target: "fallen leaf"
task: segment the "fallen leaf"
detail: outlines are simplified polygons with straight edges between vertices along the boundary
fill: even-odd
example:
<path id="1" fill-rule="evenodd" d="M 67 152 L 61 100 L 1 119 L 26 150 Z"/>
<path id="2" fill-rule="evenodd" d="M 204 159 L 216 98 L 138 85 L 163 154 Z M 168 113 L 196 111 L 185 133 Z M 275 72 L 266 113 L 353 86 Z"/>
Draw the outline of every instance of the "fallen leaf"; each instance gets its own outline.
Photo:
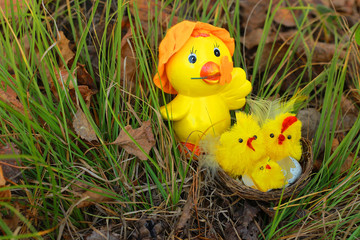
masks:
<path id="1" fill-rule="evenodd" d="M 4 187 L 6 183 L 6 182 L 3 172 L 2 166 L 0 164 L 0 187 Z"/>
<path id="2" fill-rule="evenodd" d="M 79 208 L 81 208 L 90 206 L 96 203 L 100 203 L 109 201 L 113 199 L 113 198 L 106 196 L 110 194 L 107 191 L 100 189 L 97 187 L 93 187 L 81 194 L 81 198 L 85 198 L 87 197 L 90 199 L 81 202 L 81 203 L 76 206 Z"/>
<path id="3" fill-rule="evenodd" d="M 87 118 L 84 112 L 79 108 L 78 109 L 73 120 L 73 127 L 76 133 L 82 138 L 90 142 L 92 141 L 96 141 L 97 139 L 97 137 L 95 132 Z"/>
<path id="4" fill-rule="evenodd" d="M 283 25 L 287 27 L 294 27 L 296 26 L 296 22 L 294 18 L 293 14 L 291 10 L 287 8 L 281 8 L 275 13 L 274 20 L 275 22 L 279 24 Z"/>
<path id="5" fill-rule="evenodd" d="M 4 13 L 6 17 L 12 16 L 13 12 L 15 15 L 15 16 L 19 13 L 21 14 L 26 12 L 27 10 L 27 6 L 26 1 L 22 0 L 0 0 L 0 7 Z"/>
<path id="6" fill-rule="evenodd" d="M 355 2 L 355 0 L 332 0 L 332 3 L 337 11 L 342 12 L 349 14 L 353 14 L 353 9 L 356 9 Z"/>
<path id="7" fill-rule="evenodd" d="M 238 239 L 238 235 L 239 236 L 243 239 L 251 239 L 249 240 L 255 239 L 253 240 L 258 239 L 260 232 L 255 222 L 257 217 L 260 212 L 260 208 L 251 205 L 245 200 L 243 207 L 239 209 L 235 213 L 234 217 L 234 221 L 237 225 L 228 224 L 225 231 L 230 234 L 227 235 L 227 239 Z"/>
<path id="8" fill-rule="evenodd" d="M 182 232 L 185 226 L 188 221 L 192 216 L 191 212 L 192 208 L 193 210 L 194 202 L 192 194 L 189 194 L 189 196 L 185 205 L 183 208 L 182 213 L 179 219 L 177 225 L 176 223 L 175 231 L 176 233 L 181 232 Z"/>
<path id="9" fill-rule="evenodd" d="M 21 164 L 21 160 L 19 159 L 14 159 L 11 158 L 7 159 L 1 159 L 0 162 L 0 168 L 1 166 L 4 173 L 4 177 L 9 180 L 17 182 L 21 173 L 21 171 L 19 167 Z M 17 155 L 20 153 L 18 149 L 15 148 L 14 144 L 8 144 L 6 145 L 1 147 L 0 150 L 0 155 Z"/>
<path id="10" fill-rule="evenodd" d="M 71 69 L 72 65 L 73 65 L 75 53 L 71 49 L 69 45 L 70 41 L 66 37 L 62 31 L 60 31 L 57 41 L 57 46 L 59 49 L 61 56 L 59 59 L 59 71 L 55 73 L 57 81 L 64 91 L 68 91 L 72 100 L 75 105 L 79 105 L 78 102 L 78 97 L 75 90 L 75 84 L 79 89 L 80 93 L 87 104 L 91 104 L 90 103 L 91 96 L 97 93 L 95 82 L 91 76 L 88 72 L 83 64 L 77 63 L 72 73 L 66 69 Z M 58 93 L 50 75 L 47 76 L 50 81 L 51 89 L 54 95 L 58 98 Z M 64 59 L 64 61 L 60 61 L 61 57 Z"/>
<path id="11" fill-rule="evenodd" d="M 155 10 L 157 6 L 157 14 L 158 14 L 157 18 L 158 22 L 162 27 L 167 28 L 170 20 L 171 18 L 171 14 L 173 10 L 170 6 L 164 7 L 159 4 L 158 4 L 153 0 L 149 1 L 143 0 L 131 0 L 130 3 L 130 10 L 133 15 L 137 15 L 140 17 L 141 24 L 143 29 L 144 29 L 147 33 L 149 29 L 148 26 L 148 21 L 154 20 L 155 16 Z M 177 21 L 177 17 L 173 15 L 172 23 L 176 23 Z M 138 13 L 138 15 L 136 12 L 136 8 Z"/>
<path id="12" fill-rule="evenodd" d="M 155 145 L 155 141 L 150 121 L 145 121 L 140 128 L 134 129 L 129 125 L 124 128 L 129 134 L 137 143 L 144 151 L 145 153 L 149 154 L 151 148 Z M 125 131 L 121 131 L 118 137 L 112 144 L 118 145 L 126 150 L 127 152 L 136 156 L 142 160 L 147 160 L 148 158 L 139 148 L 135 143 L 128 135 Z"/>
<path id="13" fill-rule="evenodd" d="M 0 88 L 0 100 L 6 103 L 13 108 L 19 112 L 23 114 L 24 114 L 24 109 L 22 104 L 18 99 L 18 97 L 16 93 L 5 81 L 1 81 L 1 86 L 3 89 Z M 10 84 L 11 84 L 16 87 L 16 85 L 11 81 L 13 80 L 9 79 Z"/>
<path id="14" fill-rule="evenodd" d="M 340 173 L 344 173 L 348 171 L 351 167 L 359 161 L 360 161 L 360 158 L 355 156 L 355 154 L 351 152 L 350 152 L 349 156 L 346 158 L 340 167 Z M 340 142 L 338 138 L 334 138 L 332 144 L 331 149 L 331 153 L 334 153 L 340 144 Z M 333 164 L 333 160 L 330 164 L 331 165 Z M 335 157 L 334 159 L 336 159 Z"/>
<path id="15" fill-rule="evenodd" d="M 20 220 L 17 214 L 16 214 L 11 210 L 10 210 L 7 208 L 0 208 L 0 217 L 5 224 L 6 224 L 9 229 L 13 231 L 19 226 Z M 20 206 L 20 204 L 16 202 L 12 203 L 13 207 L 19 212 L 21 211 Z M 0 230 L 3 231 L 5 231 L 1 228 L 0 226 Z"/>
<path id="16" fill-rule="evenodd" d="M 346 54 L 346 53 L 342 48 L 341 46 L 335 46 L 335 44 L 329 43 L 319 42 L 316 43 L 309 41 L 306 42 L 303 42 L 303 44 L 300 44 L 297 50 L 297 54 L 302 56 L 305 52 L 305 48 L 304 43 L 311 53 L 313 63 L 319 62 L 326 63 L 331 61 L 336 53 L 338 54 L 340 59 L 341 59 L 345 58 Z"/>
<path id="17" fill-rule="evenodd" d="M 239 1 L 241 12 L 242 21 L 241 22 L 243 27 L 249 32 L 255 29 L 263 27 L 265 22 L 268 9 L 269 5 L 268 1 L 250 0 L 246 0 L 248 1 Z"/>
<path id="18" fill-rule="evenodd" d="M 90 105 L 91 96 L 97 93 L 96 87 L 95 86 L 90 75 L 84 67 L 84 65 L 79 64 L 71 75 L 64 67 L 56 74 L 57 80 L 58 78 L 59 84 L 63 90 L 68 90 L 71 98 L 75 105 L 79 105 L 79 97 L 75 91 L 75 87 L 73 82 L 78 85 L 78 89 L 82 97 L 85 101 L 87 105 Z M 55 86 L 53 85 L 51 89 L 54 95 L 58 98 L 58 94 Z M 73 80 L 68 79 L 72 78 Z"/>
<path id="19" fill-rule="evenodd" d="M 63 63 L 59 57 L 59 67 L 61 67 L 65 65 L 68 65 L 69 61 L 75 56 L 75 53 L 71 50 L 69 46 L 70 40 L 67 39 L 63 32 L 64 31 L 60 31 L 57 40 L 57 47 L 58 47 L 63 59 L 64 59 L 64 61 Z M 69 67 L 71 67 L 70 65 Z"/>
<path id="20" fill-rule="evenodd" d="M 122 86 L 128 91 L 132 93 L 135 91 L 136 80 L 135 77 L 137 69 L 136 58 L 135 48 L 133 43 L 132 40 L 132 35 L 131 30 L 130 28 L 126 35 L 122 38 L 121 45 L 121 74 L 120 78 L 122 81 Z"/>
<path id="21" fill-rule="evenodd" d="M 10 201 L 11 199 L 11 192 L 8 188 L 7 190 L 2 190 L 2 188 L 6 186 L 6 182 L 3 172 L 2 166 L 0 164 L 0 201 Z"/>

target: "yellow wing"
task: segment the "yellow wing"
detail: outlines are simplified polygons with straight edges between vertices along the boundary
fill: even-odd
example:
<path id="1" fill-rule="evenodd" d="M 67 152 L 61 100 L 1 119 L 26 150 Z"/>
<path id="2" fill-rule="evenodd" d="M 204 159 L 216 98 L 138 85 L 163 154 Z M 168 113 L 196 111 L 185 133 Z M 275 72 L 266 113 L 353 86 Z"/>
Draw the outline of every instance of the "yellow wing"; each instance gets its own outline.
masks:
<path id="1" fill-rule="evenodd" d="M 246 101 L 245 98 L 251 91 L 252 89 L 251 83 L 246 79 L 246 74 L 244 70 L 240 68 L 233 68 L 232 75 L 232 80 L 228 85 L 227 83 L 225 87 L 220 93 L 230 110 L 234 110 L 239 109 L 244 106 Z"/>
<path id="2" fill-rule="evenodd" d="M 189 98 L 182 95 L 177 95 L 171 102 L 166 105 L 161 107 L 160 110 L 162 117 L 166 120 L 176 121 L 180 120 L 186 116 L 189 111 L 190 107 L 190 100 Z"/>

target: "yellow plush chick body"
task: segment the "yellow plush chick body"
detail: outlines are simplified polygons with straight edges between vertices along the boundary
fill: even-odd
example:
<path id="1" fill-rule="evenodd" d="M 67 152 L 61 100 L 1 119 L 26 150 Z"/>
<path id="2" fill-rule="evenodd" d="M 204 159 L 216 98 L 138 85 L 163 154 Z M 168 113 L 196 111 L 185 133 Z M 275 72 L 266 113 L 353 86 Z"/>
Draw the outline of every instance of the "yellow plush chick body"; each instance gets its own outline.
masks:
<path id="1" fill-rule="evenodd" d="M 166 54 L 168 50 L 172 53 L 163 58 L 159 57 L 159 74 L 154 77 L 156 85 L 169 93 L 178 94 L 172 101 L 165 106 L 161 107 L 160 111 L 163 118 L 167 120 L 173 121 L 173 128 L 177 137 L 180 142 L 194 144 L 198 144 L 200 139 L 206 134 L 210 134 L 214 136 L 219 135 L 229 128 L 231 122 L 229 110 L 240 109 L 245 103 L 245 96 L 249 94 L 252 88 L 250 82 L 246 79 L 246 75 L 243 69 L 239 68 L 233 68 L 232 57 L 234 46 L 233 40 L 225 29 L 217 28 L 205 23 L 184 21 L 170 28 L 159 48 L 160 56 Z"/>
<path id="2" fill-rule="evenodd" d="M 262 160 L 265 156 L 265 151 L 263 139 L 257 120 L 252 115 L 248 115 L 242 112 L 237 112 L 236 117 L 237 121 L 232 128 L 221 135 L 216 151 L 216 159 L 219 164 L 227 174 L 233 177 L 237 177 L 243 174 L 253 167 L 253 165 Z"/>
<path id="3" fill-rule="evenodd" d="M 288 113 L 284 113 L 275 117 L 275 119 L 268 119 L 262 127 L 262 129 L 264 136 L 264 141 L 266 148 L 266 153 L 272 160 L 277 161 L 285 158 L 289 156 L 297 160 L 301 159 L 302 152 L 301 139 L 301 122 L 296 118 L 295 114 Z"/>
<path id="4" fill-rule="evenodd" d="M 256 163 L 253 167 L 248 173 L 244 174 L 243 179 L 244 184 L 251 187 L 259 190 L 265 192 L 270 190 L 284 187 L 286 183 L 285 177 L 282 168 L 277 163 L 269 158 L 266 158 L 261 161 Z"/>

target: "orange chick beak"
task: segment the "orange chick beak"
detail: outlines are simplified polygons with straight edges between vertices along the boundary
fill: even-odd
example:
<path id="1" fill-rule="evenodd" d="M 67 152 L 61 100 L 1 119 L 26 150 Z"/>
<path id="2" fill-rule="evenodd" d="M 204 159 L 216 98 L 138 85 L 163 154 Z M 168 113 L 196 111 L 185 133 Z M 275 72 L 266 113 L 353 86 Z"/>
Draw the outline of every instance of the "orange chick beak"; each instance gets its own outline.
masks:
<path id="1" fill-rule="evenodd" d="M 266 167 L 266 169 L 269 169 L 270 171 L 271 167 L 271 166 L 267 164 Z"/>
<path id="2" fill-rule="evenodd" d="M 215 84 L 219 82 L 220 78 L 220 66 L 215 63 L 211 61 L 210 61 L 206 63 L 205 63 L 201 69 L 200 76 L 202 80 L 206 83 L 211 84 Z"/>
<path id="3" fill-rule="evenodd" d="M 252 137 L 248 139 L 247 142 L 247 146 L 254 151 L 255 151 L 255 150 L 251 143 L 253 143 L 251 142 L 257 138 L 254 137 Z"/>

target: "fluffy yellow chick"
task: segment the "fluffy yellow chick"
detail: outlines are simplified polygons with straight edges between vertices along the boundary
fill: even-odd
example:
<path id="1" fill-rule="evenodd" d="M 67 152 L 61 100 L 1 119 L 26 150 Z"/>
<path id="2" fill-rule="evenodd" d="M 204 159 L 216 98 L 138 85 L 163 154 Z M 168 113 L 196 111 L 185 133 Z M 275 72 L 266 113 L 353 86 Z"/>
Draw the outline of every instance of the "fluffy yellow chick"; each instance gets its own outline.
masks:
<path id="1" fill-rule="evenodd" d="M 236 116 L 238 122 L 229 130 L 221 135 L 216 151 L 216 160 L 228 175 L 235 177 L 242 175 L 252 167 L 256 163 L 265 157 L 265 151 L 263 139 L 258 122 L 252 115 L 248 115 L 242 112 L 238 112 Z"/>
<path id="2" fill-rule="evenodd" d="M 302 149 L 300 140 L 301 138 L 301 122 L 296 118 L 295 114 L 287 113 L 278 115 L 274 120 L 268 119 L 262 127 L 262 131 L 264 136 L 264 141 L 266 149 L 266 153 L 272 160 L 277 161 L 285 158 L 289 156 L 297 160 L 300 160 L 302 153 Z"/>
<path id="3" fill-rule="evenodd" d="M 260 191 L 265 192 L 270 190 L 284 187 L 285 183 L 286 183 L 284 174 L 281 167 L 274 161 L 269 158 L 265 158 L 265 159 L 255 164 L 252 169 L 249 170 L 249 173 L 244 174 L 242 179 L 245 185 L 249 186 Z"/>

